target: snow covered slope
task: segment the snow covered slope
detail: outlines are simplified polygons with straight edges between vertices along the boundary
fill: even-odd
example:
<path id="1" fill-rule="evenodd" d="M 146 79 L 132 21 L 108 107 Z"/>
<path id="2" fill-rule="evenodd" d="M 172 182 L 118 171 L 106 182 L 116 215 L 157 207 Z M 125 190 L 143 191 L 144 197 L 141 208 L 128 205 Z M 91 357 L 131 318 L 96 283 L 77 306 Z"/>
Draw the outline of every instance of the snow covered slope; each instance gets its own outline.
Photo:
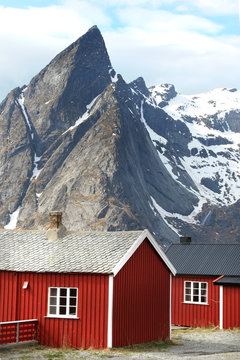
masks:
<path id="1" fill-rule="evenodd" d="M 179 145 L 184 148 L 176 153 L 176 139 L 170 137 L 170 132 L 166 138 L 161 132 L 155 133 L 153 127 L 148 133 L 158 149 L 159 156 L 174 179 L 198 196 L 199 202 L 190 216 L 184 217 L 174 214 L 165 214 L 165 219 L 168 216 L 173 216 L 188 222 L 197 222 L 194 219 L 195 215 L 200 212 L 204 203 L 221 206 L 234 204 L 240 197 L 240 155 L 239 151 L 240 145 L 240 91 L 233 89 L 215 89 L 206 93 L 191 95 L 185 95 L 177 94 L 173 86 L 174 85 L 165 84 L 149 88 L 152 97 L 155 101 L 157 107 L 161 107 L 169 116 L 177 122 L 181 122 L 184 127 L 189 131 L 188 141 L 183 144 L 180 138 Z M 180 169 L 187 172 L 196 188 L 189 186 L 181 175 Z M 161 135 L 162 139 L 156 142 L 156 137 Z M 186 141 L 186 136 L 182 136 Z"/>

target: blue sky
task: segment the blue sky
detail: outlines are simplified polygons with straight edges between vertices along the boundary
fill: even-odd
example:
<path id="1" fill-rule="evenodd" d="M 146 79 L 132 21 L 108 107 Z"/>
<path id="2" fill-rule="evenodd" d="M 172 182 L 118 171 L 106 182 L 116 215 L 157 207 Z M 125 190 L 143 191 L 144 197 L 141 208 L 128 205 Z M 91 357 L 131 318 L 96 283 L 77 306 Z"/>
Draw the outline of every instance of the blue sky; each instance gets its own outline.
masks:
<path id="1" fill-rule="evenodd" d="M 148 86 L 164 83 L 173 83 L 177 91 L 186 94 L 202 92 L 218 87 L 235 87 L 240 89 L 240 73 L 239 69 L 240 45 L 239 0 L 102 0 L 0 0 L 0 38 L 1 46 L 0 69 L 0 101 L 13 88 L 27 83 L 59 52 L 84 33 L 93 25 L 97 25 L 102 33 L 114 68 L 127 81 L 131 81 L 140 76 L 144 78 Z"/>

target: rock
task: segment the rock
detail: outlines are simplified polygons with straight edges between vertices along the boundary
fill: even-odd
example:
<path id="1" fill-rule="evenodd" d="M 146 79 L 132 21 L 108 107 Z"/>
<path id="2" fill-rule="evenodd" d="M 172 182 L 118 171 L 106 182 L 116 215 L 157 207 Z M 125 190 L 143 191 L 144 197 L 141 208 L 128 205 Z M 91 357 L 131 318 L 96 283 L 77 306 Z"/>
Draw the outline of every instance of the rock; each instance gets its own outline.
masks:
<path id="1" fill-rule="evenodd" d="M 201 184 L 208 188 L 209 189 L 216 193 L 220 193 L 220 190 L 221 186 L 219 184 L 219 179 L 204 178 L 204 176 L 201 180 Z"/>
<path id="2" fill-rule="evenodd" d="M 193 137 L 189 129 L 189 125 L 203 123 L 215 129 L 219 126 L 222 132 L 230 125 L 237 130 L 238 126 L 233 114 L 229 114 L 227 122 L 219 122 L 217 115 L 200 119 L 189 116 L 174 118 L 161 108 L 163 102 L 168 105 L 177 95 L 174 86 L 166 84 L 148 89 L 144 81 L 141 77 L 127 85 L 121 75 L 117 75 L 111 65 L 103 39 L 97 27 L 93 27 L 84 35 L 54 58 L 43 70 L 30 81 L 29 85 L 14 89 L 0 105 L 0 223 L 2 227 L 9 223 L 11 213 L 20 208 L 17 227 L 27 229 L 42 229 L 48 226 L 48 215 L 51 210 L 58 209 L 63 212 L 64 225 L 68 230 L 99 231 L 137 230 L 148 228 L 162 246 L 172 241 L 178 241 L 178 234 L 188 230 L 190 235 L 198 234 L 201 240 L 214 229 L 225 233 L 232 224 L 227 215 L 218 214 L 218 210 L 213 209 L 211 203 L 199 216 L 199 223 L 192 224 L 182 220 L 182 216 L 190 216 L 201 198 L 199 184 L 192 179 L 193 168 L 201 172 L 196 160 L 206 164 L 211 161 L 218 161 L 218 157 L 232 160 L 230 147 L 223 155 L 220 150 L 216 152 L 207 147 L 232 144 L 223 136 L 209 136 L 206 140 L 203 135 Z M 221 176 L 216 173 L 214 177 L 201 176 L 201 184 L 221 197 L 224 190 L 224 197 L 231 197 L 231 188 L 222 184 Z M 238 175 L 229 170 L 225 175 L 238 182 Z M 236 210 L 234 206 L 234 232 L 240 226 L 237 221 Z M 191 156 L 195 159 L 189 166 L 187 165 Z M 184 111 L 185 105 L 181 105 L 179 111 Z M 60 234 L 50 234 L 52 239 Z M 209 105 L 215 106 L 211 100 Z"/>

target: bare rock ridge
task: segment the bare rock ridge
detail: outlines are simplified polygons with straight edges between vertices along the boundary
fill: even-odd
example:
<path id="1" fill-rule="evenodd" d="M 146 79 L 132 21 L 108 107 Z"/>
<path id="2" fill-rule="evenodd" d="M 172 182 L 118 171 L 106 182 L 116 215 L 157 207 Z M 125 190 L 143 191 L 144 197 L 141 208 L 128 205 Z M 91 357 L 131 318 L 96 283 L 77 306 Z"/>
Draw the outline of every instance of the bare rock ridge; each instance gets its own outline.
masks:
<path id="1" fill-rule="evenodd" d="M 2 227 L 8 223 L 12 214 L 19 208 L 17 227 L 26 228 L 38 228 L 47 226 L 49 209 L 63 209 L 66 228 L 73 230 L 105 230 L 140 229 L 147 227 L 165 241 L 169 239 L 176 240 L 178 236 L 167 226 L 158 212 L 152 212 L 152 197 L 168 211 L 179 211 L 185 215 L 192 211 L 195 198 L 173 180 L 163 165 L 141 119 L 143 110 L 147 105 L 144 98 L 149 94 L 143 79 L 137 79 L 134 84 L 127 85 L 119 74 L 117 80 L 106 50 L 103 39 L 97 27 L 93 27 L 83 36 L 54 58 L 30 83 L 27 87 L 18 88 L 11 92 L 0 105 L 1 111 L 1 208 L 0 220 Z M 155 119 L 164 112 L 160 109 L 152 109 L 151 117 Z M 180 196 L 184 196 L 186 200 L 185 204 L 179 205 Z"/>
<path id="2" fill-rule="evenodd" d="M 178 234 L 188 231 L 197 233 L 210 208 L 208 207 L 200 214 L 203 198 L 200 186 L 182 160 L 195 158 L 200 152 L 209 154 L 209 139 L 197 137 L 193 134 L 190 125 L 194 120 L 189 118 L 175 117 L 175 113 L 169 110 L 170 103 L 179 96 L 172 85 L 165 84 L 160 87 L 147 88 L 144 80 L 140 77 L 129 84 L 113 70 L 100 30 L 95 26 L 58 55 L 26 86 L 14 89 L 0 104 L 0 226 L 27 228 L 46 228 L 48 223 L 48 214 L 50 210 L 63 210 L 64 225 L 70 230 L 134 230 L 148 228 L 162 245 L 178 240 Z M 227 122 L 233 129 L 238 130 L 238 123 L 233 113 L 229 113 Z M 222 135 L 212 139 L 214 145 L 230 144 Z M 219 186 L 215 181 L 203 176 L 201 186 Z M 194 147 L 190 145 L 196 137 L 203 148 L 194 155 Z M 193 225 L 187 220 L 195 211 L 199 216 Z M 209 123 L 205 117 L 205 126 Z"/>

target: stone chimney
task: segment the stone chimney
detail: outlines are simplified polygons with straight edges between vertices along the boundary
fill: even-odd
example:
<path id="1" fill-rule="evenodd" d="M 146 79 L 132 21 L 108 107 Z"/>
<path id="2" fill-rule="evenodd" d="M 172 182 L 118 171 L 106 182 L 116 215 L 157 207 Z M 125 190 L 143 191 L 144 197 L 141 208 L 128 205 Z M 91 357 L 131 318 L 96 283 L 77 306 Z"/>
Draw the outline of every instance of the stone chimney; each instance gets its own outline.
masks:
<path id="1" fill-rule="evenodd" d="M 55 229 L 59 228 L 59 227 L 62 223 L 62 212 L 58 211 L 51 211 L 49 215 L 50 217 L 50 227 L 51 229 Z"/>
<path id="2" fill-rule="evenodd" d="M 192 243 L 191 242 L 191 237 L 189 237 L 181 236 L 180 239 L 180 244 L 184 244 L 184 245 Z"/>
<path id="3" fill-rule="evenodd" d="M 63 237 L 64 236 L 66 232 L 66 228 L 65 227 L 62 223 L 62 212 L 58 211 L 51 211 L 49 215 L 50 217 L 50 228 L 47 230 L 46 235 L 46 236 L 49 241 L 53 241 Z"/>

